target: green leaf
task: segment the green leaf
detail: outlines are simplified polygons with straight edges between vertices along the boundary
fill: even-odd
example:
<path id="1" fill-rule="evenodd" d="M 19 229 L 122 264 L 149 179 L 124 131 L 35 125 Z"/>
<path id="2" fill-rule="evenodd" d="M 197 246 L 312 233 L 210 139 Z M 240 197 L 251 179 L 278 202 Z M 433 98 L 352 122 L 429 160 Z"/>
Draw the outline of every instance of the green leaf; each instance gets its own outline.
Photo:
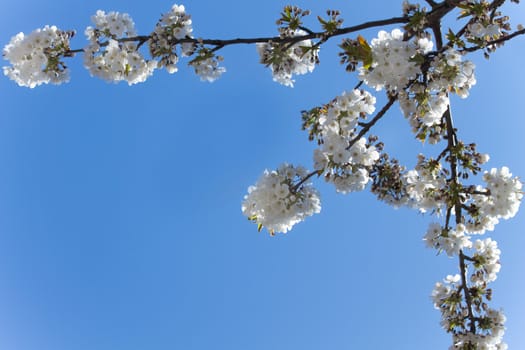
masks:
<path id="1" fill-rule="evenodd" d="M 360 35 L 359 35 L 357 39 L 358 39 L 359 47 L 359 57 L 363 62 L 363 66 L 365 69 L 369 69 L 373 63 L 373 59 L 371 47 L 370 47 L 365 38 Z"/>
<path id="2" fill-rule="evenodd" d="M 323 26 L 327 24 L 327 23 L 322 17 L 318 16 L 317 17 L 318 20 Z"/>
<path id="3" fill-rule="evenodd" d="M 446 36 L 448 40 L 454 42 L 456 40 L 456 36 L 454 32 L 453 32 L 451 28 L 450 27 Z"/>

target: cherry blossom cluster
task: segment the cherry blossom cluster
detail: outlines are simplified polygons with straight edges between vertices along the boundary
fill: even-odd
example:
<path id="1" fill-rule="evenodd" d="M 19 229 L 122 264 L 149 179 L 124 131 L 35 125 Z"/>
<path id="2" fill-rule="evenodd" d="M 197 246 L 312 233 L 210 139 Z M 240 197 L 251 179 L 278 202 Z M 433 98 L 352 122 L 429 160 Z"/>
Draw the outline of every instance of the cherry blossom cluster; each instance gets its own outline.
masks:
<path id="1" fill-rule="evenodd" d="M 259 230 L 265 227 L 271 235 L 278 233 L 286 233 L 296 224 L 302 221 L 307 217 L 320 212 L 321 208 L 319 195 L 317 191 L 308 180 L 307 175 L 307 170 L 301 166 L 296 167 L 288 164 L 283 164 L 276 170 L 271 171 L 265 170 L 261 177 L 254 186 L 250 186 L 242 204 L 242 211 L 244 215 L 257 224 Z"/>
<path id="2" fill-rule="evenodd" d="M 444 91 L 433 92 L 424 84 L 416 82 L 410 86 L 408 92 L 404 91 L 399 94 L 399 103 L 404 115 L 408 120 L 414 133 L 418 134 L 418 137 L 424 140 L 426 137 L 429 143 L 434 144 L 441 140 L 442 132 L 446 131 L 441 127 L 443 115 L 449 106 L 449 99 L 448 94 Z M 423 129 L 423 133 L 419 134 L 418 133 Z"/>
<path id="3" fill-rule="evenodd" d="M 412 128 L 419 138 L 423 140 L 427 138 L 430 143 L 434 144 L 440 140 L 445 129 L 442 127 L 443 123 L 442 118 L 449 105 L 449 92 L 454 92 L 462 98 L 467 98 L 470 89 L 476 82 L 474 74 L 474 64 L 470 61 L 463 61 L 460 53 L 452 49 L 449 49 L 444 52 L 437 55 L 432 61 L 423 81 L 415 81 L 410 85 L 406 91 L 400 92 L 399 97 L 401 108 L 405 116 L 409 121 Z"/>
<path id="4" fill-rule="evenodd" d="M 505 29 L 508 29 L 507 18 L 499 16 L 499 13 L 494 13 L 487 2 L 483 1 L 476 1 L 470 0 L 464 1 L 463 10 L 465 15 L 468 14 L 473 16 L 467 27 L 466 36 L 470 41 L 476 42 L 482 40 L 489 40 L 496 39 L 502 35 Z"/>
<path id="5" fill-rule="evenodd" d="M 125 81 L 130 85 L 145 81 L 153 72 L 157 65 L 156 61 L 147 61 L 139 51 L 137 43 L 130 41 L 123 41 L 122 39 L 128 38 L 136 36 L 134 23 L 132 19 L 128 14 L 115 12 L 106 13 L 100 10 L 91 18 L 96 27 L 88 27 L 85 32 L 90 43 L 84 49 L 84 64 L 92 76 L 96 76 L 109 82 L 114 82 Z"/>
<path id="6" fill-rule="evenodd" d="M 342 55 L 349 66 L 350 71 L 357 59 L 363 61 L 363 65 L 359 70 L 359 77 L 369 86 L 378 90 L 385 89 L 391 93 L 397 93 L 401 108 L 418 137 L 423 140 L 427 139 L 432 143 L 437 143 L 441 138 L 444 131 L 442 127 L 442 118 L 449 105 L 448 95 L 451 90 L 463 98 L 467 97 L 469 90 L 476 82 L 474 75 L 474 64 L 469 61 L 463 61 L 460 53 L 451 48 L 441 53 L 431 53 L 433 45 L 425 34 L 421 34 L 414 39 L 408 40 L 407 34 L 398 29 L 394 29 L 391 33 L 380 31 L 377 38 L 372 39 L 370 46 L 363 41 L 353 41 L 341 47 L 348 49 Z M 422 70 L 422 65 L 434 56 L 429 65 Z M 405 7 L 417 12 L 419 8 L 413 8 L 407 3 Z"/>
<path id="7" fill-rule="evenodd" d="M 426 16 L 427 12 L 426 8 L 417 3 L 411 3 L 406 0 L 404 0 L 402 4 L 402 11 L 404 15 L 411 18 L 411 19 L 407 27 L 408 30 L 415 33 L 422 32 L 427 24 L 428 24 Z"/>
<path id="8" fill-rule="evenodd" d="M 468 97 L 468 94 L 471 87 L 476 84 L 476 80 L 474 74 L 475 65 L 470 61 L 463 61 L 460 53 L 453 49 L 449 49 L 442 53 L 441 53 L 432 61 L 431 68 L 428 74 L 429 85 L 428 85 L 430 90 L 439 91 L 451 91 L 456 93 L 459 97 L 464 98 Z"/>
<path id="9" fill-rule="evenodd" d="M 131 85 L 142 82 L 152 75 L 155 69 L 165 67 L 168 73 L 176 73 L 179 55 L 183 57 L 190 56 L 197 52 L 196 57 L 188 63 L 202 80 L 212 82 L 225 72 L 225 68 L 218 65 L 223 58 L 194 40 L 184 41 L 192 38 L 192 19 L 185 11 L 184 6 L 174 4 L 170 11 L 162 15 L 150 36 L 138 36 L 132 18 L 127 13 L 97 11 L 91 18 L 94 26 L 86 28 L 85 33 L 89 43 L 83 50 L 70 50 L 69 41 L 74 32 L 65 32 L 49 26 L 37 30 L 27 36 L 19 32 L 4 49 L 4 57 L 11 62 L 11 67 L 4 67 L 4 74 L 22 86 L 34 87 L 49 82 L 57 84 L 69 81 L 69 71 L 61 59 L 80 51 L 84 51 L 84 65 L 91 75 L 110 82 L 124 81 Z M 140 51 L 141 46 L 147 43 L 151 59 L 146 59 Z"/>
<path id="10" fill-rule="evenodd" d="M 522 183 L 519 178 L 513 177 L 507 166 L 500 169 L 493 168 L 489 171 L 484 173 L 483 179 L 486 184 L 485 188 L 480 186 L 476 187 L 477 193 L 472 196 L 472 201 L 468 208 L 471 218 L 467 223 L 467 228 L 469 232 L 481 234 L 488 230 L 492 231 L 500 218 L 507 219 L 514 217 L 518 210 L 522 199 L 523 199 Z"/>
<path id="11" fill-rule="evenodd" d="M 465 303 L 463 299 L 464 286 L 460 275 L 448 275 L 443 282 L 437 282 L 432 293 L 432 297 L 435 307 L 441 311 L 442 315 L 442 319 L 441 324 L 447 331 L 452 333 L 452 346 L 448 349 L 453 350 L 486 349 L 487 350 L 503 350 L 509 348 L 502 340 L 504 333 L 504 325 L 506 318 L 501 310 L 495 310 L 488 307 L 484 300 L 491 300 L 491 292 L 487 289 L 472 289 L 479 294 L 471 295 L 470 304 Z M 472 332 L 473 327 L 478 332 Z"/>
<path id="12" fill-rule="evenodd" d="M 402 201 L 402 203 L 418 210 L 423 213 L 430 211 L 440 211 L 443 207 L 445 203 L 444 190 L 447 186 L 446 175 L 442 168 L 442 164 L 431 158 L 429 160 L 420 154 L 418 157 L 418 162 L 415 168 L 403 174 L 401 179 L 407 195 Z"/>
<path id="13" fill-rule="evenodd" d="M 10 62 L 11 66 L 2 67 L 4 74 L 21 86 L 33 88 L 39 85 L 48 83 L 59 84 L 69 81 L 69 70 L 61 59 L 63 56 L 67 56 L 70 49 L 70 39 L 74 33 L 59 30 L 56 26 L 45 26 L 44 28 L 38 29 L 26 36 L 22 32 L 11 38 L 10 42 L 3 48 L 3 57 Z"/>
<path id="14" fill-rule="evenodd" d="M 501 30 L 499 25 L 493 23 L 489 24 L 485 24 L 478 22 L 474 22 L 469 24 L 467 28 L 469 34 L 473 36 L 473 37 L 485 39 L 487 38 L 490 39 L 498 38 L 501 34 Z"/>
<path id="15" fill-rule="evenodd" d="M 311 40 L 302 40 L 292 45 L 288 44 L 272 43 L 258 43 L 256 47 L 260 57 L 260 62 L 270 67 L 273 76 L 273 80 L 285 86 L 293 87 L 295 80 L 291 79 L 293 75 L 302 75 L 313 71 L 316 65 L 319 61 L 318 56 L 319 48 L 314 46 Z M 300 29 L 296 29 L 293 33 L 287 35 L 291 37 L 306 35 L 306 32 Z"/>
<path id="16" fill-rule="evenodd" d="M 214 55 L 213 52 L 206 48 L 201 48 L 196 58 L 189 62 L 189 65 L 193 67 L 195 72 L 200 78 L 201 81 L 205 81 L 212 82 L 219 78 L 226 70 L 224 67 L 219 66 L 219 62 L 223 60 L 222 56 Z"/>
<path id="17" fill-rule="evenodd" d="M 482 234 L 487 230 L 492 230 L 500 218 L 510 218 L 516 214 L 523 196 L 522 184 L 518 178 L 512 176 L 507 167 L 499 169 L 494 168 L 484 173 L 483 177 L 486 187 L 474 186 L 460 190 L 461 208 L 467 212 L 462 215 L 460 220 L 466 223 L 456 223 L 456 228 L 444 227 L 437 223 L 431 223 L 424 238 L 426 245 L 439 251 L 445 251 L 447 256 L 459 256 L 463 278 L 459 275 L 446 277 L 445 283 L 437 283 L 432 294 L 435 306 L 442 312 L 442 326 L 453 335 L 453 346 L 449 349 L 506 349 L 507 345 L 502 341 L 505 318 L 502 312 L 489 308 L 487 302 L 491 300 L 492 290 L 487 287 L 489 283 L 495 281 L 500 270 L 500 252 L 496 242 L 490 238 L 471 242 L 472 235 Z M 472 266 L 470 278 L 467 280 L 468 265 Z M 454 206 L 455 215 L 457 215 L 458 206 Z M 473 251 L 471 256 L 466 255 L 469 250 Z"/>
<path id="18" fill-rule="evenodd" d="M 175 44 L 178 40 L 186 38 L 191 38 L 193 30 L 191 16 L 185 13 L 185 6 L 174 4 L 170 11 L 162 15 L 161 19 L 157 23 L 149 41 L 149 47 L 151 56 L 155 58 L 160 58 L 159 67 L 165 67 L 169 74 L 176 73 L 178 69 L 176 65 L 179 60 L 179 55 L 177 52 L 177 45 Z M 192 42 L 180 43 L 180 55 L 184 57 L 192 55 L 195 49 L 195 45 Z"/>
<path id="19" fill-rule="evenodd" d="M 485 233 L 485 231 L 494 229 L 494 225 L 498 223 L 500 218 L 508 219 L 514 216 L 518 210 L 523 197 L 522 184 L 517 177 L 513 177 L 507 167 L 499 169 L 494 168 L 484 174 L 483 178 L 486 183 L 486 187 L 477 186 L 473 194 L 467 193 L 463 195 L 463 206 L 466 210 L 465 223 L 457 224 L 456 229 L 445 228 L 436 223 L 430 224 L 424 239 L 429 247 L 444 251 L 450 256 L 458 255 L 461 250 L 473 247 L 468 235 Z M 415 184 L 407 180 L 409 197 L 418 200 L 416 206 L 421 206 L 420 210 L 437 209 L 436 205 L 427 205 L 434 198 L 441 198 L 437 203 L 446 199 L 444 190 L 436 190 L 436 187 L 421 181 L 410 190 L 410 186 Z M 446 185 L 443 178 L 440 187 Z M 413 170 L 406 173 L 411 174 Z"/>
<path id="20" fill-rule="evenodd" d="M 438 222 L 430 224 L 424 239 L 428 247 L 434 248 L 440 251 L 445 251 L 448 256 L 458 256 L 461 251 L 467 248 L 472 248 L 472 243 L 467 235 L 465 234 L 466 230 L 464 224 L 458 224 L 455 229 L 443 228 Z"/>
<path id="21" fill-rule="evenodd" d="M 422 72 L 417 58 L 421 57 L 432 50 L 433 44 L 428 38 L 424 37 L 409 41 L 404 39 L 404 34 L 400 29 L 395 29 L 390 33 L 384 31 L 380 31 L 377 38 L 373 39 L 370 44 L 372 59 L 372 64 L 368 67 L 361 67 L 359 73 L 359 78 L 364 81 L 367 85 L 379 91 L 385 89 L 391 92 L 403 90 L 411 80 L 415 79 Z"/>
<path id="22" fill-rule="evenodd" d="M 439 282 L 435 285 L 432 295 L 435 307 L 441 311 L 442 315 L 441 325 L 449 332 L 453 334 L 453 344 L 449 349 L 507 349 L 507 345 L 502 340 L 504 333 L 504 324 L 506 319 L 502 312 L 489 308 L 486 303 L 491 300 L 492 290 L 487 288 L 488 284 L 496 279 L 501 266 L 499 262 L 500 252 L 495 241 L 489 238 L 483 240 L 477 240 L 474 244 L 464 248 L 473 248 L 475 252 L 472 257 L 462 256 L 470 261 L 473 267 L 473 271 L 470 277 L 470 281 L 466 280 L 466 269 L 464 280 L 460 275 L 448 276 L 443 283 Z M 471 286 L 467 287 L 467 282 L 471 282 Z M 477 332 L 472 332 L 473 328 Z"/>
<path id="23" fill-rule="evenodd" d="M 317 137 L 320 147 L 314 151 L 314 169 L 324 176 L 327 181 L 333 183 L 338 192 L 345 193 L 363 190 L 370 180 L 368 169 L 379 159 L 379 153 L 373 144 L 367 142 L 364 137 L 358 137 L 357 130 L 359 120 L 374 112 L 376 99 L 369 92 L 355 89 L 350 92 L 345 92 L 323 107 L 322 111 L 317 117 L 315 128 L 318 132 Z"/>
<path id="24" fill-rule="evenodd" d="M 482 240 L 477 240 L 472 244 L 476 252 L 473 256 L 474 266 L 476 271 L 471 277 L 471 281 L 474 285 L 481 286 L 489 282 L 495 281 L 497 277 L 497 274 L 500 270 L 501 266 L 499 260 L 501 251 L 498 249 L 497 242 L 489 238 Z"/>
<path id="25" fill-rule="evenodd" d="M 344 193 L 363 190 L 370 180 L 369 170 L 379 157 L 379 153 L 375 146 L 362 137 L 357 137 L 358 121 L 364 119 L 366 115 L 374 112 L 376 100 L 371 94 L 363 90 L 356 89 L 349 92 L 345 92 L 323 107 L 315 110 L 323 112 L 309 114 L 302 117 L 310 119 L 308 127 L 314 130 L 315 135 L 321 147 L 314 151 L 314 166 L 315 172 L 309 174 L 301 167 L 295 167 L 285 164 L 276 171 L 270 172 L 266 170 L 261 178 L 255 186 L 250 187 L 242 205 L 243 214 L 255 222 L 261 227 L 266 227 L 270 233 L 279 232 L 286 232 L 291 229 L 293 225 L 320 211 L 320 203 L 318 194 L 309 181 L 309 177 L 315 174 L 324 175 L 325 179 L 335 185 L 337 191 Z"/>
<path id="26" fill-rule="evenodd" d="M 180 40 L 193 38 L 192 34 L 193 30 L 191 16 L 185 12 L 185 6 L 175 4 L 168 13 L 164 14 L 156 25 L 154 32 L 150 35 L 149 45 L 151 56 L 155 58 L 160 58 L 159 67 L 165 67 L 167 71 L 171 74 L 178 71 L 177 64 L 179 60 L 178 48 L 180 47 L 180 56 L 187 57 L 192 55 L 198 50 L 198 56 L 189 62 L 189 65 L 193 67 L 196 73 L 202 81 L 212 82 L 221 76 L 227 70 L 219 65 L 219 61 L 222 61 L 222 57 L 214 55 L 212 51 L 203 47 L 197 50 L 197 45 L 193 42 L 185 42 Z"/>

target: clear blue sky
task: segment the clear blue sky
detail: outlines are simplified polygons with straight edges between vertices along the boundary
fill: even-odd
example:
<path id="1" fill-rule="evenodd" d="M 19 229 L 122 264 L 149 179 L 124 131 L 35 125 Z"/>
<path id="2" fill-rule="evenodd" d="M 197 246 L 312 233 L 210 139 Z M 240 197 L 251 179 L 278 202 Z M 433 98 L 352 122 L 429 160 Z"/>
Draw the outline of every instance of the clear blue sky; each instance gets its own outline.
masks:
<path id="1" fill-rule="evenodd" d="M 217 349 L 240 350 L 447 349 L 451 338 L 439 327 L 440 312 L 434 310 L 429 296 L 435 282 L 457 271 L 457 262 L 425 248 L 422 239 L 430 218 L 407 209 L 395 210 L 377 201 L 367 192 L 342 196 L 320 181 L 316 182 L 322 193 L 323 212 L 296 226 L 290 233 L 272 238 L 264 231 L 260 233 L 241 215 L 241 202 L 248 186 L 254 183 L 265 168 L 274 168 L 284 161 L 311 167 L 312 145 L 300 128 L 300 111 L 325 102 L 356 84 L 355 76 L 347 75 L 338 63 L 336 40 L 321 50 L 321 66 L 307 76 L 298 77 L 295 89 L 273 83 L 270 72 L 261 65 L 253 45 L 223 49 L 227 73 L 213 84 L 202 83 L 182 62 L 175 76 L 159 71 L 143 85 L 111 84 L 89 77 L 80 57 L 71 60 L 72 80 L 68 85 L 20 88 L 4 76 L 0 77 L 0 350 L 200 350 Z M 460 137 L 492 155 L 488 167 L 509 166 L 513 173 L 524 178 L 525 74 L 521 60 L 525 55 L 525 38 L 517 38 L 486 61 L 480 54 L 473 55 L 478 83 L 467 100 L 454 100 L 452 107 Z M 91 1 L 87 2 L 3 0 L 0 15 L 0 45 L 5 45 L 18 31 L 28 32 L 48 24 L 79 31 L 72 44 L 76 49 L 85 45 L 83 32 L 96 9 L 124 11 L 132 16 L 140 33 L 149 33 L 162 12 L 171 8 L 171 1 Z M 494 307 L 503 307 L 508 319 L 505 339 L 512 349 L 525 349 L 525 254 L 525 217 L 521 211 L 513 220 L 500 223 L 492 235 L 502 250 L 502 270 L 494 285 Z M 288 2 L 206 1 L 184 3 L 193 18 L 195 36 L 225 38 L 273 35 L 279 11 Z M 342 10 L 346 25 L 399 15 L 402 1 L 308 1 L 295 4 L 321 15 L 328 7 Z M 413 167 L 418 152 L 437 153 L 436 149 L 416 143 L 397 105 L 376 130 L 392 153 Z M 515 24 L 525 22 L 525 6 L 509 6 Z M 369 39 L 375 36 L 375 30 L 362 33 Z"/>

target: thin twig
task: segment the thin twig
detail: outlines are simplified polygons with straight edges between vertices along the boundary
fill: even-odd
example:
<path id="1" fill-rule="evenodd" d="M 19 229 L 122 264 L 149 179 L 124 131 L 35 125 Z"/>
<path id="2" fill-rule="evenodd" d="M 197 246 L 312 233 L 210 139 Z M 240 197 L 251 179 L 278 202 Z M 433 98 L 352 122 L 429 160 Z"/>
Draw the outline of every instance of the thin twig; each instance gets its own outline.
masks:
<path id="1" fill-rule="evenodd" d="M 320 175 L 322 172 L 322 170 L 317 170 L 310 173 L 299 182 L 292 188 L 292 192 L 296 192 L 305 182 L 313 176 L 316 175 Z"/>
<path id="2" fill-rule="evenodd" d="M 397 94 L 389 97 L 389 100 L 370 122 L 362 124 L 363 128 L 360 131 L 357 136 L 350 141 L 349 145 L 346 149 L 348 150 L 362 137 L 369 131 L 371 127 L 375 125 L 386 113 L 398 98 Z"/>
<path id="3" fill-rule="evenodd" d="M 486 48 L 486 47 L 507 41 L 517 36 L 525 34 L 525 28 L 520 30 L 519 30 L 512 33 L 506 36 L 490 41 L 486 42 L 484 46 L 476 46 L 465 48 L 458 51 L 462 52 L 473 52 L 482 49 Z"/>

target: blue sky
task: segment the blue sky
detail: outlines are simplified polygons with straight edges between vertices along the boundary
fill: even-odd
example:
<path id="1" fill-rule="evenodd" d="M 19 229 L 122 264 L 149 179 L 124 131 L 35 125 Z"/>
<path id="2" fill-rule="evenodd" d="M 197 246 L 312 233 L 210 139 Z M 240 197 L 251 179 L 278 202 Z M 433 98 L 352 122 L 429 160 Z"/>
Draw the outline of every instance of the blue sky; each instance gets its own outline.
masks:
<path id="1" fill-rule="evenodd" d="M 322 194 L 323 212 L 296 226 L 290 233 L 272 238 L 242 217 L 240 206 L 244 194 L 266 168 L 274 168 L 284 161 L 311 167 L 312 145 L 300 128 L 300 111 L 321 104 L 355 85 L 357 79 L 339 66 L 335 40 L 320 51 L 321 65 L 311 74 L 299 77 L 293 90 L 274 83 L 268 70 L 259 64 L 254 46 L 228 47 L 221 51 L 228 72 L 214 84 L 202 83 L 182 61 L 175 76 L 159 71 L 145 83 L 133 86 L 109 84 L 88 76 L 80 56 L 70 61 L 73 76 L 69 85 L 20 88 L 4 76 L 0 80 L 0 348 L 8 350 L 275 349 L 446 349 L 451 339 L 439 326 L 439 312 L 434 310 L 429 296 L 435 282 L 457 271 L 457 262 L 425 248 L 421 239 L 431 218 L 407 209 L 396 210 L 375 201 L 370 192 L 340 195 L 321 181 L 315 181 Z M 479 54 L 473 55 L 478 83 L 467 100 L 453 99 L 453 111 L 460 137 L 492 156 L 487 168 L 508 165 L 513 173 L 524 178 L 525 74 L 520 58 L 525 56 L 523 37 L 509 43 L 488 61 Z M 168 1 L 142 2 L 93 0 L 89 2 L 3 0 L 0 16 L 0 44 L 5 45 L 13 35 L 50 24 L 78 31 L 72 46 L 85 46 L 83 31 L 96 9 L 124 11 L 132 16 L 140 33 L 149 33 L 160 15 L 173 5 Z M 500 223 L 491 235 L 502 249 L 502 269 L 494 286 L 494 307 L 503 307 L 508 320 L 505 339 L 511 349 L 525 349 L 525 303 L 524 216 L 521 211 L 513 220 Z M 195 36 L 219 38 L 247 37 L 276 34 L 275 21 L 286 2 L 226 2 L 196 1 L 183 4 L 192 16 Z M 386 142 L 386 149 L 412 167 L 419 152 L 438 153 L 438 149 L 415 142 L 397 105 L 374 131 Z M 328 8 L 340 9 L 346 25 L 399 15 L 401 4 L 394 1 L 344 2 L 311 0 L 295 4 L 321 15 Z M 515 24 L 525 22 L 524 7 L 506 6 Z M 362 33 L 369 39 L 376 35 L 374 30 Z"/>

